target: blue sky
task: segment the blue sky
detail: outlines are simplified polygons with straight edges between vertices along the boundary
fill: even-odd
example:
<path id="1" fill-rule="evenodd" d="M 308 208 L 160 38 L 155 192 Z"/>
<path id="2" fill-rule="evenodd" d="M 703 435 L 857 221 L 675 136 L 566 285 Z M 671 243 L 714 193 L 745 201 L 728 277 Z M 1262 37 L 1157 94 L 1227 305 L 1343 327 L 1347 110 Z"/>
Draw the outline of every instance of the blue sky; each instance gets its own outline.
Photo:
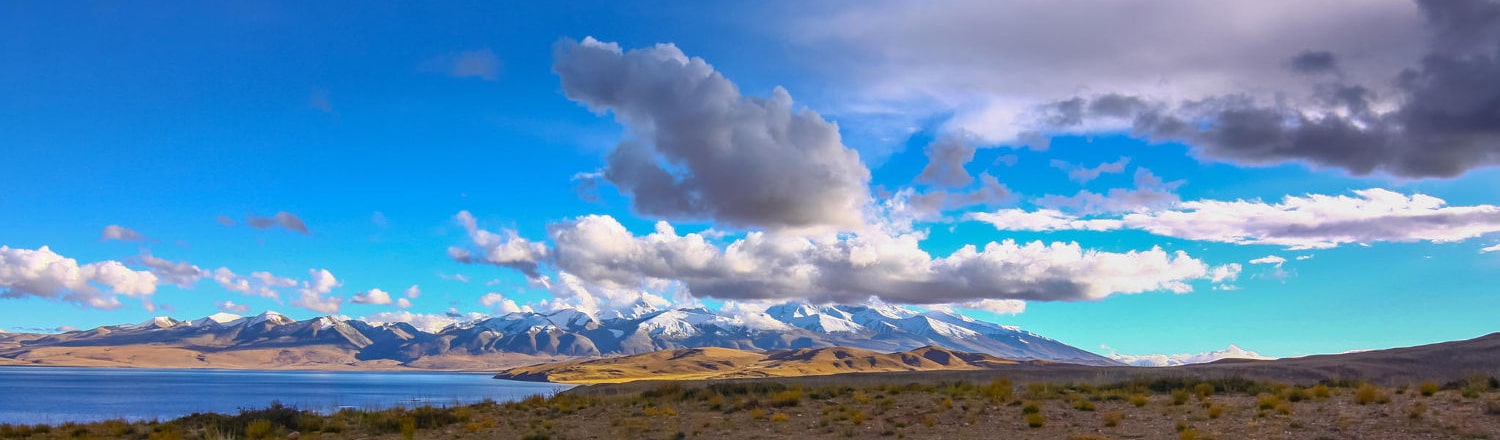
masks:
<path id="1" fill-rule="evenodd" d="M 1500 88 L 1495 76 L 1449 75 L 1444 64 L 1491 70 L 1500 53 L 1496 31 L 1445 22 L 1445 8 L 1497 8 L 1493 2 L 1388 2 L 1347 21 L 1351 1 L 1300 9 L 1292 24 L 1276 17 L 1277 2 L 1235 2 L 1222 10 L 1185 5 L 1131 18 L 1141 29 L 1123 28 L 1109 3 L 1067 12 L 1030 0 L 1001 5 L 948 1 L 932 3 L 683 5 L 664 2 L 597 2 L 566 6 L 453 2 L 400 7 L 349 3 L 235 5 L 183 3 L 155 8 L 112 2 L 10 4 L 0 15 L 0 207 L 0 330 L 29 331 L 142 321 L 157 314 L 192 319 L 220 311 L 414 319 L 567 306 L 603 312 L 639 300 L 754 309 L 776 301 L 878 298 L 915 307 L 948 309 L 1024 328 L 1091 351 L 1194 353 L 1236 344 L 1273 357 L 1379 348 L 1475 337 L 1492 331 L 1500 241 L 1500 127 L 1482 103 Z M 355 304 L 374 288 L 388 293 L 390 304 Z M 1149 29 L 1158 23 L 1195 38 L 1166 38 Z M 257 271 L 275 276 L 268 294 L 258 294 Z M 674 179 L 663 188 L 644 176 L 656 170 Z M 1439 92 L 1463 86 L 1473 100 Z M 1238 34 L 1212 24 L 1237 19 Z M 651 239 L 661 220 L 675 229 Z M 763 243 L 762 253 L 731 254 Z"/>

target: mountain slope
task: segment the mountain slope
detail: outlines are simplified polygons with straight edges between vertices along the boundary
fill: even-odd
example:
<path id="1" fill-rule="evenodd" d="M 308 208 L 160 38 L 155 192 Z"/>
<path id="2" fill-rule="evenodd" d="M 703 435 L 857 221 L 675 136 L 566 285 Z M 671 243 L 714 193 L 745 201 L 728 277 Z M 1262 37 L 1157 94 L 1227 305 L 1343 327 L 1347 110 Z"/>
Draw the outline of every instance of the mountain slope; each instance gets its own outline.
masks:
<path id="1" fill-rule="evenodd" d="M 933 347 L 925 347 L 906 352 L 885 353 L 842 347 L 781 350 L 766 352 L 754 352 L 722 348 L 705 348 L 670 350 L 614 358 L 568 361 L 509 369 L 495 376 L 501 379 L 587 384 L 624 382 L 636 380 L 682 380 L 763 377 L 813 376 L 852 373 L 969 370 L 991 369 L 1018 363 L 982 354 L 957 352 Z"/>
<path id="2" fill-rule="evenodd" d="M 162 316 L 139 324 L 119 325 L 51 335 L 8 335 L 0 341 L 0 358 L 42 365 L 93 365 L 100 364 L 238 368 L 320 367 L 350 367 L 377 363 L 425 368 L 496 368 L 566 358 L 587 358 L 633 355 L 659 351 L 711 347 L 751 351 L 787 350 L 841 347 L 890 353 L 931 346 L 1023 361 L 1034 360 L 1091 365 L 1121 365 L 1116 361 L 1019 329 L 940 312 L 923 313 L 889 305 L 814 305 L 796 302 L 776 306 L 759 315 L 724 315 L 702 308 L 659 309 L 643 302 L 625 313 L 613 313 L 604 318 L 570 309 L 541 313 L 521 312 L 455 324 L 430 333 L 404 323 L 379 324 L 326 317 L 297 321 L 271 311 L 247 318 L 225 313 L 186 322 Z M 125 355 L 127 346 L 153 355 Z M 268 364 L 256 367 L 256 358 Z"/>

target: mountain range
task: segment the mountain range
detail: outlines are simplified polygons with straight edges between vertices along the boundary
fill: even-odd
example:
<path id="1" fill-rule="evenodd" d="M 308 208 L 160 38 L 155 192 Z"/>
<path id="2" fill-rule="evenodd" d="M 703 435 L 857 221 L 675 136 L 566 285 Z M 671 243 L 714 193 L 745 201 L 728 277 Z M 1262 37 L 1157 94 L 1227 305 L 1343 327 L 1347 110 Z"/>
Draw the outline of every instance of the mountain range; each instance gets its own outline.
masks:
<path id="1" fill-rule="evenodd" d="M 712 347 L 755 351 L 844 347 L 889 353 L 931 346 L 1018 361 L 1043 361 L 1089 365 L 1122 365 L 1117 361 L 1014 327 L 984 322 L 960 315 L 938 311 L 922 312 L 881 304 L 853 305 L 820 305 L 789 303 L 771 307 L 764 314 L 732 316 L 700 308 L 661 309 L 644 305 L 604 318 L 570 308 L 546 313 L 520 312 L 455 324 L 429 332 L 405 323 L 372 323 L 359 320 L 322 317 L 298 321 L 273 312 L 247 317 L 223 313 L 186 322 L 162 316 L 139 324 L 109 326 L 58 334 L 7 334 L 0 337 L 0 364 L 229 368 L 368 368 L 491 369 L 569 359 L 633 355 L 665 350 Z"/>

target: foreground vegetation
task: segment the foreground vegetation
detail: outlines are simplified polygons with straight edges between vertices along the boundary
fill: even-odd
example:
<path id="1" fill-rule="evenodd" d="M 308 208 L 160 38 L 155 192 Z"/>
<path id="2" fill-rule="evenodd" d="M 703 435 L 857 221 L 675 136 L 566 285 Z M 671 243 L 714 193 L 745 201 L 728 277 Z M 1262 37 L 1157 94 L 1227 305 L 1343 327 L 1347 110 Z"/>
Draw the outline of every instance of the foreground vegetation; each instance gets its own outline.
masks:
<path id="1" fill-rule="evenodd" d="M 1391 388 L 1356 382 L 1332 382 L 1303 386 L 1231 378 L 1218 380 L 1168 379 L 1139 380 L 1103 385 L 1038 383 L 1016 384 L 1004 378 L 983 382 L 950 382 L 844 386 L 831 379 L 828 386 L 787 386 L 770 380 L 708 383 L 664 383 L 626 394 L 606 395 L 584 388 L 549 397 L 535 396 L 513 403 L 487 403 L 451 408 L 419 408 L 372 411 L 344 410 L 327 416 L 278 405 L 235 415 L 197 414 L 166 422 L 107 422 L 50 426 L 0 425 L 0 438 L 44 439 L 61 438 L 189 439 L 498 438 L 783 438 L 789 436 L 828 438 L 955 438 L 995 437 L 1096 439 L 1113 438 L 1205 439 L 1210 438 L 1411 438 L 1418 437 L 1500 439 L 1500 379 L 1477 375 L 1449 383 L 1420 383 Z"/>

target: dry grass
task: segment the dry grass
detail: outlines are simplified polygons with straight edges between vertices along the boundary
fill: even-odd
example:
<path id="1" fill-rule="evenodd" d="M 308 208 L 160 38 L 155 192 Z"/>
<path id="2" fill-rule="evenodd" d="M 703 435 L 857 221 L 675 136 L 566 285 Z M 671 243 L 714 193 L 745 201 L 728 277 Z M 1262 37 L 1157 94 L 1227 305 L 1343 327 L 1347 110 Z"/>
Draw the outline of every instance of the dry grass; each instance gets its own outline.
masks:
<path id="1" fill-rule="evenodd" d="M 36 426 L 0 425 L 0 439 L 123 438 L 144 440 L 285 438 L 294 431 L 303 439 L 666 438 L 1033 438 L 1037 439 L 1072 438 L 1291 438 L 1500 438 L 1500 390 L 1474 387 L 1480 400 L 1464 398 L 1460 387 L 1435 391 L 1429 398 L 1416 391 L 1396 395 L 1372 385 L 1329 383 L 1318 389 L 1233 379 L 1202 381 L 1179 379 L 1092 385 L 1060 383 L 1026 385 L 1024 392 L 997 390 L 1017 385 L 998 381 L 852 385 L 833 382 L 818 386 L 787 386 L 770 380 L 699 384 L 659 383 L 638 392 L 609 395 L 590 394 L 587 388 L 550 397 L 534 396 L 515 403 L 486 403 L 462 407 L 348 411 L 323 416 L 280 406 L 234 415 L 197 415 L 160 423 L 114 421 L 82 425 Z M 1174 393 L 1201 398 L 1194 404 L 1172 405 Z M 1134 397 L 1143 397 L 1154 404 L 1135 406 Z"/>

